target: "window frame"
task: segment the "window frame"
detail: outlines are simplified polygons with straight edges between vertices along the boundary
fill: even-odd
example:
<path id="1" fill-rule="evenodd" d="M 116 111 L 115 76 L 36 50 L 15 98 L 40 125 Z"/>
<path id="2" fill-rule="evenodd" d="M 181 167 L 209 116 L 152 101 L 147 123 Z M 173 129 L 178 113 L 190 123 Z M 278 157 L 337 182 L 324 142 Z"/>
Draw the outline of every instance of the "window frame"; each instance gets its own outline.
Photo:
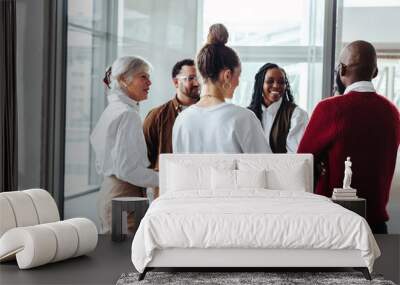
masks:
<path id="1" fill-rule="evenodd" d="M 117 51 L 117 42 L 118 40 L 116 36 L 118 21 L 117 22 L 118 10 L 118 1 L 113 1 L 101 0 L 102 14 L 102 18 L 106 20 L 105 24 L 101 23 L 100 25 L 105 27 L 105 29 L 97 25 L 96 21 L 92 27 L 76 24 L 72 22 L 68 22 L 67 27 L 68 31 L 73 30 L 78 32 L 87 33 L 92 36 L 92 46 L 101 46 L 100 50 L 96 49 L 92 54 L 91 76 L 100 79 L 98 80 L 92 80 L 90 84 L 90 124 L 90 131 L 94 128 L 96 121 L 93 119 L 99 117 L 103 110 L 97 110 L 95 106 L 95 101 L 93 98 L 105 93 L 104 86 L 100 84 L 102 77 L 107 66 L 109 66 L 116 55 Z M 100 178 L 95 169 L 95 157 L 93 149 L 89 147 L 88 160 L 88 183 L 87 187 L 76 193 L 68 193 L 64 189 L 64 200 L 69 200 L 101 190 L 98 182 Z M 107 102 L 106 95 L 103 98 L 103 106 L 106 106 Z M 94 62 L 96 66 L 103 66 L 103 69 L 99 69 L 93 68 Z M 93 9 L 96 9 L 96 3 L 100 0 L 95 0 L 94 3 Z M 66 177 L 66 173 L 64 170 L 64 178 Z M 65 135 L 67 131 L 67 128 L 65 128 Z M 67 91 L 65 95 L 67 98 Z M 66 160 L 64 160 L 65 165 Z"/>

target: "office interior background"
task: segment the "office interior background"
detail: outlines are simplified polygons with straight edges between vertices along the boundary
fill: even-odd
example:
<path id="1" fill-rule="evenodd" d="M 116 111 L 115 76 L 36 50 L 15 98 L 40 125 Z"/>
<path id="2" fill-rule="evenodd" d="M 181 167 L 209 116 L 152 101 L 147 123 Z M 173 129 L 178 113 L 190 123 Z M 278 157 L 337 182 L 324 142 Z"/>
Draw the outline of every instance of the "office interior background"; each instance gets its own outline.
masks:
<path id="1" fill-rule="evenodd" d="M 220 22 L 227 26 L 230 36 L 228 44 L 238 52 L 242 62 L 242 73 L 239 86 L 235 92 L 233 103 L 245 106 L 249 105 L 254 76 L 259 67 L 267 62 L 274 62 L 283 66 L 288 74 L 296 102 L 311 115 L 314 107 L 322 99 L 331 95 L 334 68 L 340 51 L 345 44 L 358 39 L 370 41 L 377 48 L 379 75 L 373 82 L 378 91 L 400 108 L 400 0 L 282 0 L 278 1 L 260 0 L 71 0 L 16 0 L 16 60 L 17 162 L 18 174 L 16 178 L 18 189 L 42 187 L 48 189 L 54 196 L 65 218 L 80 216 L 87 217 L 98 223 L 96 208 L 96 198 L 102 179 L 95 171 L 93 151 L 90 147 L 89 136 L 106 104 L 106 91 L 102 81 L 106 69 L 117 57 L 125 55 L 139 55 L 149 60 L 153 66 L 151 76 L 152 84 L 148 100 L 141 104 L 141 116 L 145 116 L 149 109 L 169 100 L 174 94 L 170 73 L 175 62 L 184 58 L 194 58 L 198 49 L 204 44 L 209 25 Z M 390 233 L 400 233 L 400 156 L 399 154 L 388 207 L 390 218 L 388 228 Z"/>

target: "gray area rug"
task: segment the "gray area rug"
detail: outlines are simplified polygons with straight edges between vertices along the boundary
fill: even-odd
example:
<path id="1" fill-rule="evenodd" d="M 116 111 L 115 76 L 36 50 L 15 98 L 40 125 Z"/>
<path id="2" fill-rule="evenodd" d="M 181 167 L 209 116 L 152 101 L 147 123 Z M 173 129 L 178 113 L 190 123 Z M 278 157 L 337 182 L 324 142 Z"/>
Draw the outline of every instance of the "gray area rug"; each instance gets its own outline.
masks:
<path id="1" fill-rule="evenodd" d="M 384 280 L 382 276 L 378 275 L 372 275 L 373 281 L 366 280 L 361 272 L 148 272 L 144 280 L 138 281 L 139 273 L 132 273 L 122 274 L 116 284 L 118 285 L 149 284 L 156 284 L 160 285 L 167 284 L 177 285 L 190 284 L 211 284 L 215 285 L 220 284 L 226 285 L 237 284 L 281 284 L 285 285 L 300 284 L 327 284 L 329 285 L 362 284 L 396 285 L 392 281 Z"/>

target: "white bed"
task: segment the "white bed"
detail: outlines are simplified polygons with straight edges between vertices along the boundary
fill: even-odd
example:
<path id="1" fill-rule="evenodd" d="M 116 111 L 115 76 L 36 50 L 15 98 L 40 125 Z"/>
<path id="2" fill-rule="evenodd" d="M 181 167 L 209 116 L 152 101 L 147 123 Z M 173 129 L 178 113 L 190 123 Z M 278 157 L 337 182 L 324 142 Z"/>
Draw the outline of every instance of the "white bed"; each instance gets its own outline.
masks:
<path id="1" fill-rule="evenodd" d="M 142 221 L 132 243 L 132 262 L 143 278 L 148 269 L 159 267 L 348 267 L 361 268 L 366 278 L 370 278 L 374 260 L 381 254 L 367 223 L 362 217 L 332 202 L 328 198 L 312 194 L 313 164 L 312 155 L 264 154 L 165 154 L 160 157 L 160 197 L 153 202 Z"/>

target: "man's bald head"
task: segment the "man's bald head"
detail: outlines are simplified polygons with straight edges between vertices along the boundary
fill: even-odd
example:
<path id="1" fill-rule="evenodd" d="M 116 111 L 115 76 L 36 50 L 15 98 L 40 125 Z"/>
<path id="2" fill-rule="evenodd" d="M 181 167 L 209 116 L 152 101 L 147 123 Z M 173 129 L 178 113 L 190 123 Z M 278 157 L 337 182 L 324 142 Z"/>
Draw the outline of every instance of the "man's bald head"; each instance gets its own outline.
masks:
<path id="1" fill-rule="evenodd" d="M 377 74 L 377 58 L 375 49 L 371 43 L 361 40 L 352 42 L 346 46 L 342 51 L 340 57 L 340 62 L 346 66 L 346 72 L 341 76 L 346 76 L 353 79 L 352 82 L 359 81 L 371 81 Z"/>

